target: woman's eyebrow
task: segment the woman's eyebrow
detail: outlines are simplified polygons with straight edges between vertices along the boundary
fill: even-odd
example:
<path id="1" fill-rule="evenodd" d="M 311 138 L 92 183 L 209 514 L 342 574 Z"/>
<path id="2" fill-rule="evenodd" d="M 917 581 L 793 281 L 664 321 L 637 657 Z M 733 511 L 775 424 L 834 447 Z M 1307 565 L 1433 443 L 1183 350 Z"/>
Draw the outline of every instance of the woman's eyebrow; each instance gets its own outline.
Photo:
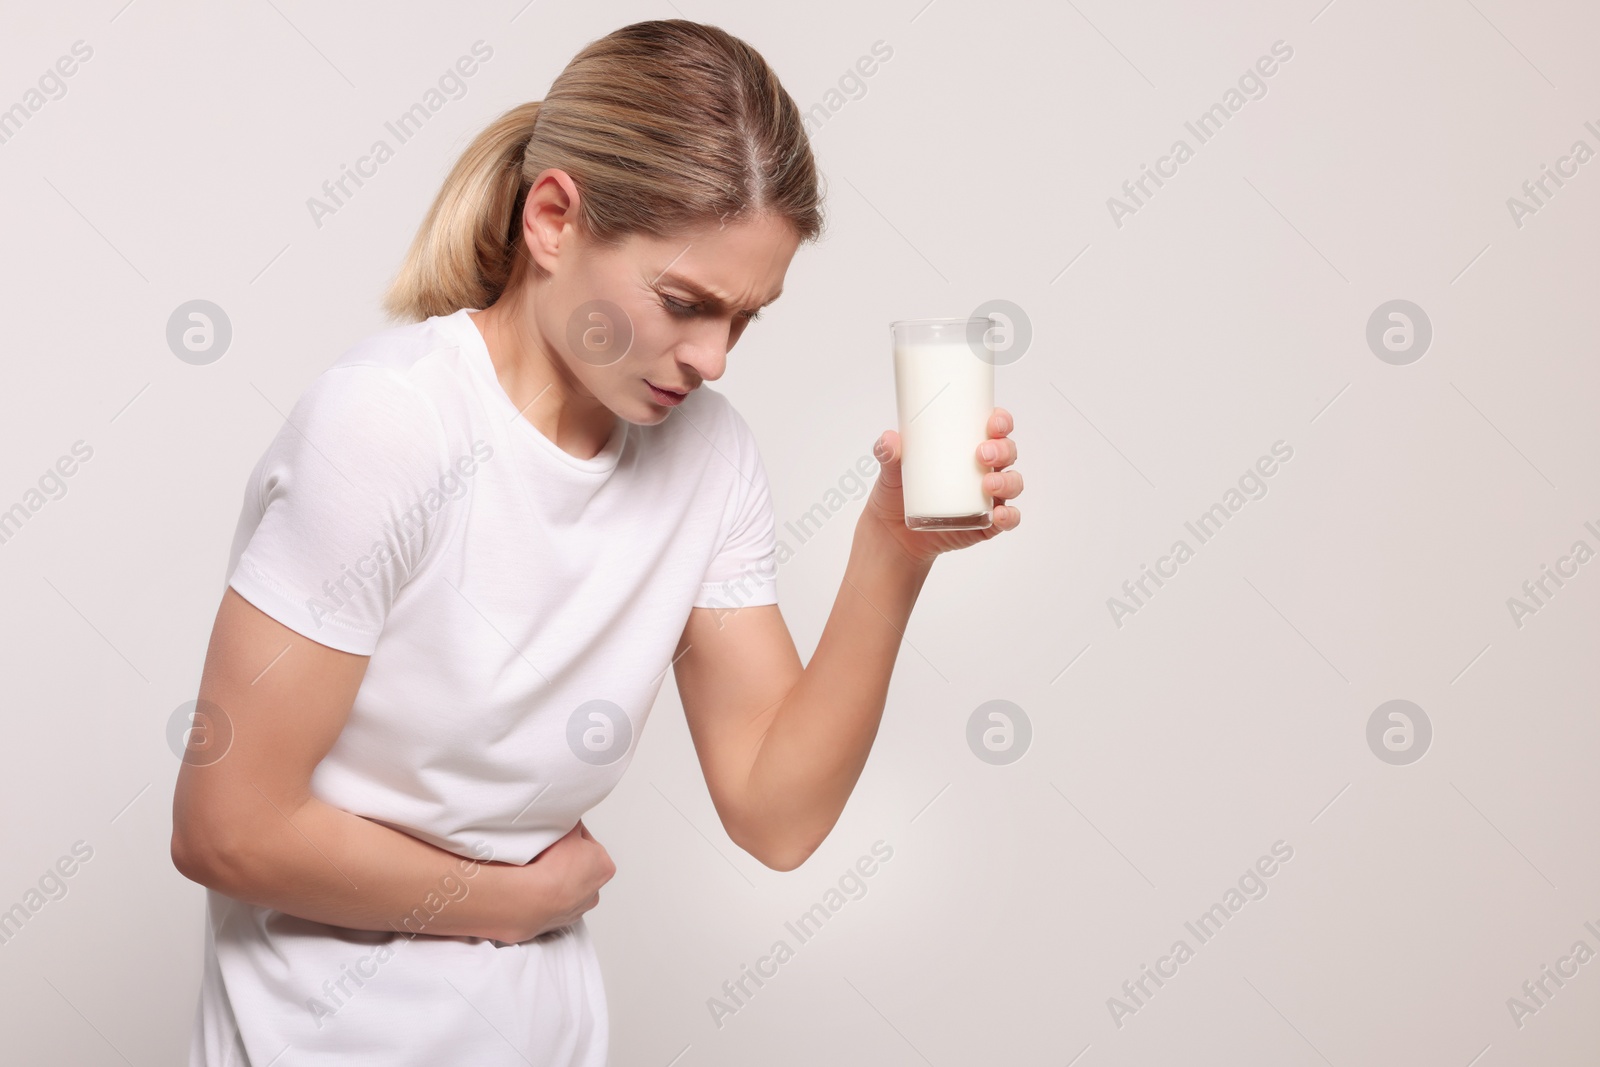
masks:
<path id="1" fill-rule="evenodd" d="M 723 297 L 675 272 L 665 272 L 657 279 L 667 281 L 689 291 L 692 296 L 720 310 L 727 306 L 727 301 Z M 778 291 L 756 308 L 742 309 L 752 313 L 773 303 L 781 296 L 783 291 L 781 287 Z"/>

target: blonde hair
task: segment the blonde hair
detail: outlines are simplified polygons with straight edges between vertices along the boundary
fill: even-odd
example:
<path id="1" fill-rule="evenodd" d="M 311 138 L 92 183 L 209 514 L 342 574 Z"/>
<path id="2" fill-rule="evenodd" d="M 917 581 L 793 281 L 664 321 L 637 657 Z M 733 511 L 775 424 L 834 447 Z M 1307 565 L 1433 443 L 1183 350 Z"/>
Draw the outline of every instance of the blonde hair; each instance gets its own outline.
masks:
<path id="1" fill-rule="evenodd" d="M 548 167 L 566 171 L 580 192 L 578 227 L 600 245 L 614 245 L 632 233 L 671 238 L 706 223 L 769 213 L 788 221 L 802 242 L 816 239 L 823 227 L 817 171 L 798 108 L 758 51 L 722 29 L 681 19 L 638 21 L 592 42 L 574 57 L 553 83 L 544 100 L 513 106 L 478 134 L 455 164 L 430 208 L 382 302 L 390 317 L 415 321 L 465 308 L 486 309 L 530 270 L 541 278 L 546 272 L 525 255 L 521 234 L 523 201 L 534 179 Z"/>

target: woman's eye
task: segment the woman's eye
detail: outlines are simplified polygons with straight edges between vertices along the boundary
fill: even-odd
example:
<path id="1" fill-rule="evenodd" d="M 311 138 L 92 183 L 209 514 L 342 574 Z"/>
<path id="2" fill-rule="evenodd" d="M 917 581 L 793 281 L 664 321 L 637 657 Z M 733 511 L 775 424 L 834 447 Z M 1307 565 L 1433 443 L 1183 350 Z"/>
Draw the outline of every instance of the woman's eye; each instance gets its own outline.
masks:
<path id="1" fill-rule="evenodd" d="M 702 313 L 700 305 L 686 303 L 677 300 L 664 293 L 659 293 L 664 309 L 675 316 L 690 317 Z M 746 322 L 751 322 L 760 317 L 760 311 L 754 313 L 740 312 L 737 317 Z"/>

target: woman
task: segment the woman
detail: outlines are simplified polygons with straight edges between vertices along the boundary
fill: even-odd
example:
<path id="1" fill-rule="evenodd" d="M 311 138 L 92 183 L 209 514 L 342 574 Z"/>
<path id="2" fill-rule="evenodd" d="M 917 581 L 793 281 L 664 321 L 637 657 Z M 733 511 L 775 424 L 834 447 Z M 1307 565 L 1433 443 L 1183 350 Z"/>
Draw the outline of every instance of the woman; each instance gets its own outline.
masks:
<path id="1" fill-rule="evenodd" d="M 765 472 L 750 427 L 709 383 L 758 309 L 778 296 L 793 252 L 822 228 L 814 164 L 795 104 L 755 50 L 717 28 L 671 19 L 630 25 L 584 48 L 543 100 L 511 109 L 472 142 L 433 205 L 386 300 L 390 313 L 411 321 L 360 341 L 312 383 L 252 473 L 201 681 L 199 711 L 175 797 L 172 857 L 180 872 L 209 888 L 206 966 L 192 1044 L 192 1065 L 602 1065 L 608 1048 L 605 991 L 584 917 L 615 867 L 579 819 L 618 781 L 667 670 L 673 669 L 709 792 L 730 839 L 775 870 L 798 867 L 833 827 L 869 754 L 905 623 L 935 557 L 1017 526 L 1010 416 L 998 408 L 990 424 L 994 527 L 976 532 L 914 533 L 903 522 L 896 434 L 879 439 L 880 475 L 859 519 L 843 583 L 813 659 L 804 669 L 776 604 L 774 523 Z"/>

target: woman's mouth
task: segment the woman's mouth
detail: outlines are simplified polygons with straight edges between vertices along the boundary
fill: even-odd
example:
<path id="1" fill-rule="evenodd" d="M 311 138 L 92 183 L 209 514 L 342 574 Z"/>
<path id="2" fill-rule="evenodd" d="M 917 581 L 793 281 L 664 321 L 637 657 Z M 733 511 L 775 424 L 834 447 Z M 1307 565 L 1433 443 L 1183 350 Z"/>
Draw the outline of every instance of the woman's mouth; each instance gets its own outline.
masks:
<path id="1" fill-rule="evenodd" d="M 650 389 L 657 403 L 670 407 L 680 404 L 686 397 L 687 393 L 679 393 L 663 390 L 646 380 L 646 384 Z"/>

